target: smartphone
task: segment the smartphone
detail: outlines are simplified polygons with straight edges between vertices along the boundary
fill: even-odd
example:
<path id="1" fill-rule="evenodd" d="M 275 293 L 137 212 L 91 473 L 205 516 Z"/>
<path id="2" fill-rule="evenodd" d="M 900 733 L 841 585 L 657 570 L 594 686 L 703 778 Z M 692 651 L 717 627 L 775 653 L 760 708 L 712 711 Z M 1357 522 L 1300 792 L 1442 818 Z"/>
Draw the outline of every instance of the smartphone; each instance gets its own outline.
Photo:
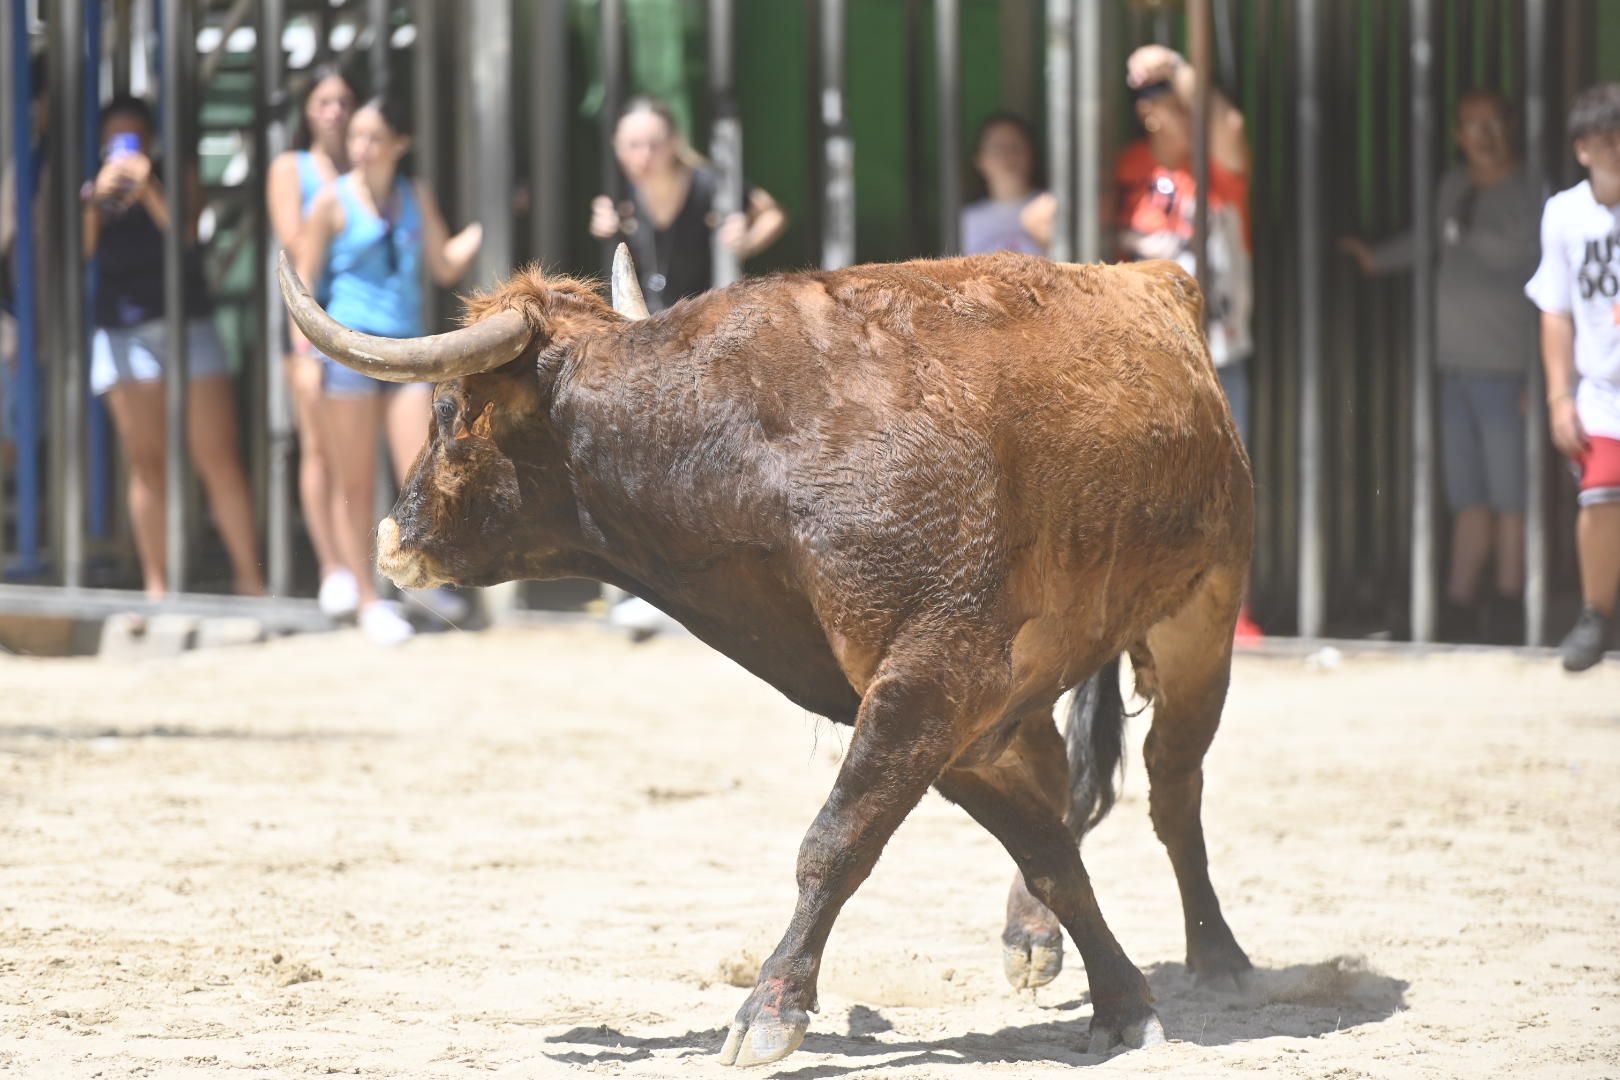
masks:
<path id="1" fill-rule="evenodd" d="M 131 132 L 113 134 L 108 140 L 104 150 L 104 160 L 111 160 L 140 153 L 141 148 L 139 135 Z"/>

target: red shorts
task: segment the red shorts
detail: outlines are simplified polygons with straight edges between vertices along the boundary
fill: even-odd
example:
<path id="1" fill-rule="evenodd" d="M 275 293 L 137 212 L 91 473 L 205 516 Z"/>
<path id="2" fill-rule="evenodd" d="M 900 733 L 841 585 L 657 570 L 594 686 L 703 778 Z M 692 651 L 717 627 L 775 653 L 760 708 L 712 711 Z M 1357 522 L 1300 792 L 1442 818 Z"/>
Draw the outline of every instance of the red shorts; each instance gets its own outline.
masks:
<path id="1" fill-rule="evenodd" d="M 1597 436 L 1588 436 L 1588 449 L 1575 463 L 1579 484 L 1579 505 L 1584 506 L 1620 502 L 1620 440 Z"/>

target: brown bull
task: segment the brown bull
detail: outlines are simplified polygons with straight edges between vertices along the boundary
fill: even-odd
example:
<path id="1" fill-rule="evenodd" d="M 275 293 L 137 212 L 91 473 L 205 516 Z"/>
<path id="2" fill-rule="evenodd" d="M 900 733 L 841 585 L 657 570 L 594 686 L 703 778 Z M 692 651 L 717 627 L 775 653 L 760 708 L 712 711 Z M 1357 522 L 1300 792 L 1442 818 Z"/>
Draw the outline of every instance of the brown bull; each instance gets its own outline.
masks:
<path id="1" fill-rule="evenodd" d="M 402 587 L 580 576 L 608 582 L 649 600 L 804 708 L 855 727 L 841 771 L 799 852 L 797 909 L 729 1032 L 723 1062 L 773 1062 L 801 1044 L 814 1005 L 821 954 L 840 908 L 871 870 L 889 836 L 932 785 L 1004 844 L 1021 872 L 1009 901 L 1008 970 L 1015 983 L 1035 986 L 1057 974 L 1062 924 L 1079 947 L 1092 989 L 1091 1049 L 1163 1039 L 1147 984 L 1104 923 L 1075 842 L 1111 805 L 1123 720 L 1116 671 L 1126 651 L 1156 709 L 1145 749 L 1152 821 L 1170 856 L 1184 902 L 1188 966 L 1201 978 L 1241 975 L 1250 966 L 1223 919 L 1208 873 L 1200 816 L 1203 758 L 1217 727 L 1228 683 L 1232 633 L 1250 562 L 1252 494 L 1248 465 L 1204 344 L 1196 284 L 1171 263 L 1084 267 L 1007 254 L 745 280 L 646 319 L 622 251 L 611 308 L 585 284 L 527 272 L 471 302 L 467 328 L 416 342 L 369 338 L 336 326 L 282 263 L 282 284 L 295 320 L 319 349 L 382 379 L 436 381 L 433 434 L 378 536 L 378 566 Z M 1102 672 L 1072 713 L 1068 754 L 1052 717 L 1057 697 Z"/>

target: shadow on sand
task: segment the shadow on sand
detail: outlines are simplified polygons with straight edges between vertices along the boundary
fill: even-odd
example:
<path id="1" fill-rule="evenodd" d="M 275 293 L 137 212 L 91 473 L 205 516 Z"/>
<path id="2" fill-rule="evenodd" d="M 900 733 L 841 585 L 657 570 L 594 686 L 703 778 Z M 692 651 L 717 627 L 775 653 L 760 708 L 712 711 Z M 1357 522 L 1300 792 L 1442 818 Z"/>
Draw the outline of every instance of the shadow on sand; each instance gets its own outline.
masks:
<path id="1" fill-rule="evenodd" d="M 1404 1008 L 1407 983 L 1372 971 L 1357 958 L 1337 957 L 1320 963 L 1256 969 L 1244 989 L 1196 987 L 1182 964 L 1163 963 L 1145 970 L 1167 1032 L 1173 1041 L 1215 1046 L 1271 1037 L 1314 1037 L 1387 1019 Z M 974 1032 L 927 1042 L 883 1040 L 877 1036 L 894 1028 L 877 1010 L 858 1005 L 849 1010 L 846 1035 L 816 1031 L 814 1024 L 799 1052 L 862 1059 L 846 1064 L 807 1064 L 795 1067 L 801 1055 L 790 1056 L 772 1076 L 793 1080 L 828 1080 L 880 1066 L 893 1068 L 923 1064 L 971 1066 L 996 1062 L 1027 1062 L 1082 1066 L 1106 1060 L 1086 1052 L 1089 1039 L 1088 997 L 1084 996 L 1046 1007 L 1071 1016 L 987 1032 Z M 603 1025 L 577 1028 L 547 1038 L 546 1042 L 570 1049 L 547 1053 L 547 1058 L 573 1064 L 640 1061 L 662 1053 L 677 1059 L 719 1052 L 727 1031 L 718 1027 L 669 1036 L 641 1037 Z"/>

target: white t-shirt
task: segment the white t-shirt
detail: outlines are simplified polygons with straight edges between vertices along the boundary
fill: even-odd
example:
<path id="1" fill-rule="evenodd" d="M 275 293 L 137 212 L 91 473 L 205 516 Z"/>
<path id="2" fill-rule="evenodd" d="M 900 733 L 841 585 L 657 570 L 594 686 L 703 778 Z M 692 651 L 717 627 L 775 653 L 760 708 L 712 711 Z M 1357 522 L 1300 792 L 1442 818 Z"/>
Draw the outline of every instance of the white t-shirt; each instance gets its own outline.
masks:
<path id="1" fill-rule="evenodd" d="M 1620 206 L 1605 206 L 1597 201 L 1588 181 L 1552 196 L 1543 211 L 1541 231 L 1541 263 L 1524 292 L 1542 312 L 1572 316 L 1574 324 L 1574 356 L 1580 383 L 1576 396 L 1577 413 L 1589 434 L 1620 440 Z"/>

